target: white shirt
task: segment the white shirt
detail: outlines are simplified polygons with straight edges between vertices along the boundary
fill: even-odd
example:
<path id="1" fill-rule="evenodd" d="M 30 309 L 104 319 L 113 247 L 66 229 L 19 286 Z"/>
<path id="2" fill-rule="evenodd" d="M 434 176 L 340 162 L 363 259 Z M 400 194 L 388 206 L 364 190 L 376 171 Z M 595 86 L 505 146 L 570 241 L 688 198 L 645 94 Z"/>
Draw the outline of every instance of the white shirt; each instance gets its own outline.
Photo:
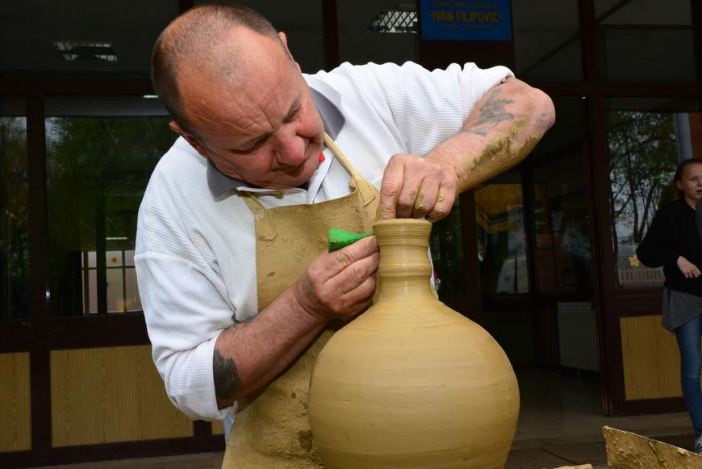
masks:
<path id="1" fill-rule="evenodd" d="M 312 177 L 307 189 L 268 190 L 248 187 L 219 173 L 182 138 L 178 139 L 155 167 L 139 210 L 135 260 L 139 289 L 155 363 L 172 403 L 193 419 L 223 419 L 233 408 L 217 410 L 213 374 L 213 350 L 218 335 L 233 324 L 253 317 L 258 313 L 256 281 L 254 222 L 249 210 L 236 191 L 254 191 L 266 207 L 319 202 L 347 195 L 349 176 L 329 150 L 325 150 L 326 158 Z M 305 75 L 328 131 L 351 162 L 365 178 L 379 188 L 384 168 L 391 156 L 397 153 L 426 154 L 439 143 L 459 131 L 469 113 L 486 91 L 512 74 L 505 66 L 481 70 L 473 64 L 452 65 L 445 70 L 428 71 L 409 61 L 401 66 L 393 64 L 356 66 L 345 64 L 330 72 Z"/>

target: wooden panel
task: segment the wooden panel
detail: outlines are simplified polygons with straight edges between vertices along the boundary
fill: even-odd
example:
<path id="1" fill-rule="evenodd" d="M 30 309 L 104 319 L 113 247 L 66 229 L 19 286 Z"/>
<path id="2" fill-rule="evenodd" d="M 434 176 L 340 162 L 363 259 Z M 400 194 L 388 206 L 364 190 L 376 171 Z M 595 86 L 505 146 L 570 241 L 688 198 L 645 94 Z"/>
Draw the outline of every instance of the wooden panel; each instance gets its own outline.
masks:
<path id="1" fill-rule="evenodd" d="M 193 423 L 175 408 L 167 398 L 162 382 L 152 363 L 149 345 L 120 347 L 51 351 L 51 364 L 52 442 L 55 447 L 193 436 Z"/>
<path id="2" fill-rule="evenodd" d="M 31 449 L 31 419 L 30 386 L 30 364 L 29 353 L 0 353 L 0 428 L 0 452 L 18 451 Z"/>
<path id="3" fill-rule="evenodd" d="M 654 316 L 640 316 L 624 317 L 620 319 L 625 396 L 626 400 L 648 399 L 678 397 L 682 395 L 680 380 L 680 361 L 678 348 L 674 335 L 661 326 L 661 315 Z"/>

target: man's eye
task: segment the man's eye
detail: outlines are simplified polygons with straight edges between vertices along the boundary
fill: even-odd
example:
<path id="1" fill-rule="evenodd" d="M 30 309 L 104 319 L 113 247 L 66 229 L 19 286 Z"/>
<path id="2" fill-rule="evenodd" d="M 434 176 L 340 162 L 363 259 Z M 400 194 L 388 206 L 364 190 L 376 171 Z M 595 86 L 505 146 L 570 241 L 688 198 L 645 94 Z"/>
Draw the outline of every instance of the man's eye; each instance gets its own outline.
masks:
<path id="1" fill-rule="evenodd" d="M 267 139 L 263 139 L 256 142 L 252 145 L 246 148 L 242 149 L 232 149 L 231 152 L 237 154 L 248 154 L 255 151 L 263 145 Z"/>
<path id="2" fill-rule="evenodd" d="M 285 122 L 290 122 L 294 120 L 295 118 L 299 113 L 301 109 L 301 106 L 300 106 L 294 110 L 286 117 Z"/>

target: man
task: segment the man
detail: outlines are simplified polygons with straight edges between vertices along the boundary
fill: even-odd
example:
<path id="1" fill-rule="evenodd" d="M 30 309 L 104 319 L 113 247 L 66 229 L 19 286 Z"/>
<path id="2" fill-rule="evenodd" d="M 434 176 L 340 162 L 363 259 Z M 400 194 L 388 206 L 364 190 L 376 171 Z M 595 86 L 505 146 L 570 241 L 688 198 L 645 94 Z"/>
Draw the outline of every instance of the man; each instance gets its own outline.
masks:
<path id="1" fill-rule="evenodd" d="M 378 264 L 378 246 L 372 236 L 334 253 L 324 253 L 326 231 L 330 225 L 356 230 L 369 230 L 375 217 L 425 217 L 437 221 L 448 214 L 458 193 L 521 161 L 554 121 L 553 105 L 546 95 L 514 78 L 504 66 L 481 71 L 472 64 L 430 72 L 414 64 L 353 66 L 346 64 L 333 71 L 304 76 L 288 51 L 285 37 L 252 10 L 236 6 L 205 6 L 190 10 L 170 24 L 157 40 L 152 61 L 154 87 L 173 117 L 171 128 L 181 136 L 155 168 L 140 209 L 135 259 L 141 296 L 156 364 L 172 402 L 192 418 L 224 419 L 227 432 L 238 408 L 233 434 L 228 440 L 243 467 L 290 467 L 320 467 L 306 420 L 306 394 L 312 360 L 328 335 L 327 330 L 335 320 L 349 320 L 369 306 L 375 286 L 374 274 Z"/>

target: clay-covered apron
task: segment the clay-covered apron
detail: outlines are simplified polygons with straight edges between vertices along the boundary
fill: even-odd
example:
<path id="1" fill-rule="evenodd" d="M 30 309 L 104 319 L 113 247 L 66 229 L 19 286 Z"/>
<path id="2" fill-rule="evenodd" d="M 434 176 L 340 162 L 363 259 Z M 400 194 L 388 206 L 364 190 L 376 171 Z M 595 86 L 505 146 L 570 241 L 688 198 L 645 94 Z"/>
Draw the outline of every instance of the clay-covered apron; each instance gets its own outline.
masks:
<path id="1" fill-rule="evenodd" d="M 267 209 L 253 196 L 245 194 L 244 199 L 255 217 L 257 282 L 259 311 L 263 309 L 298 279 L 310 263 L 327 248 L 327 233 L 331 226 L 353 231 L 370 231 L 375 218 L 379 196 L 377 190 L 355 170 L 329 136 L 325 134 L 325 142 L 351 176 L 349 183 L 351 191 L 350 195 L 320 203 L 285 206 Z M 227 445 L 222 469 L 316 469 L 324 467 L 313 442 L 307 414 L 308 386 L 314 360 L 333 332 L 327 328 L 297 361 L 267 387 L 263 392 L 237 414 Z"/>

